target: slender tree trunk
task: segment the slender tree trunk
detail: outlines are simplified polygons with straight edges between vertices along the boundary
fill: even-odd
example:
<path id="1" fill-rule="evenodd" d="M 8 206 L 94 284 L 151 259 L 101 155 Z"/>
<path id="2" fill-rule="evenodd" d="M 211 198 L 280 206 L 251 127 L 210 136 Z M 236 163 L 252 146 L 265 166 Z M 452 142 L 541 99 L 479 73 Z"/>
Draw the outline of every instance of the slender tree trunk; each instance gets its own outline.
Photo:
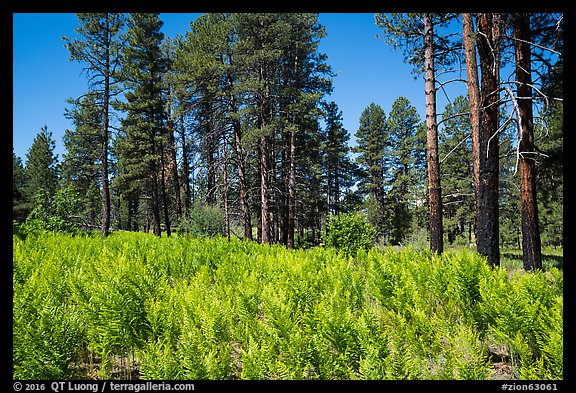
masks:
<path id="1" fill-rule="evenodd" d="M 518 84 L 517 90 L 519 119 L 519 159 L 522 235 L 523 265 L 525 270 L 530 271 L 542 268 L 540 232 L 539 227 L 534 168 L 535 170 L 533 120 L 531 78 L 530 19 L 530 14 L 522 13 L 516 16 L 514 22 L 514 42 L 516 61 L 516 76 Z"/>
<path id="2" fill-rule="evenodd" d="M 152 191 L 151 205 L 153 222 L 153 234 L 159 237 L 161 236 L 161 222 L 160 207 L 159 187 L 157 177 L 158 173 L 156 167 L 153 172 Z"/>
<path id="3" fill-rule="evenodd" d="M 480 93 L 478 71 L 478 67 L 476 57 L 476 41 L 472 14 L 468 13 L 462 13 L 462 19 L 465 54 L 465 58 L 467 73 L 467 79 L 468 93 L 471 116 L 472 155 L 473 165 L 473 181 L 476 192 L 479 187 L 479 164 L 480 144 L 479 140 L 480 116 Z M 475 193 L 478 197 L 478 192 Z"/>
<path id="4" fill-rule="evenodd" d="M 184 119 L 182 115 L 180 118 L 180 133 L 182 148 L 182 175 L 184 183 L 184 215 L 187 216 L 189 212 L 191 203 L 190 177 L 189 168 L 188 153 L 188 149 L 186 141 Z"/>
<path id="5" fill-rule="evenodd" d="M 332 200 L 334 214 L 337 215 L 340 213 L 340 172 L 338 167 L 336 166 L 333 177 L 334 177 L 334 179 L 333 202 Z"/>
<path id="6" fill-rule="evenodd" d="M 171 91 L 168 85 L 168 99 L 167 103 L 168 127 L 168 148 L 170 156 L 170 176 L 173 180 L 175 202 L 176 218 L 179 225 L 182 216 L 182 207 L 180 191 L 180 185 L 178 173 L 178 168 L 174 134 L 175 130 L 174 122 L 172 118 L 170 97 Z"/>
<path id="7" fill-rule="evenodd" d="M 240 205 L 244 231 L 244 238 L 252 240 L 253 239 L 251 218 L 249 202 L 248 201 L 248 188 L 245 168 L 246 164 L 246 160 L 244 151 L 242 145 L 241 125 L 238 119 L 233 119 L 234 142 L 234 146 L 236 153 L 236 160 L 238 175 L 238 181 Z M 233 113 L 236 114 L 237 110 L 234 97 L 232 95 L 231 102 Z"/>
<path id="8" fill-rule="evenodd" d="M 498 134 L 499 122 L 499 70 L 500 56 L 499 52 L 500 38 L 500 14 L 482 13 L 478 15 L 478 29 L 477 44 L 480 62 L 481 76 L 481 116 L 479 142 L 479 203 L 477 221 L 477 248 L 479 253 L 487 257 L 488 263 L 492 266 L 500 266 L 499 235 L 499 214 L 498 191 L 499 167 L 499 138 Z"/>
<path id="9" fill-rule="evenodd" d="M 108 25 L 108 15 L 106 15 L 107 25 L 106 53 L 105 64 L 103 108 L 102 149 L 101 157 L 102 193 L 102 214 L 101 235 L 108 236 L 110 227 L 110 194 L 109 189 L 108 166 L 109 121 L 110 80 L 110 29 Z"/>
<path id="10" fill-rule="evenodd" d="M 205 140 L 206 150 L 205 155 L 207 163 L 207 190 L 206 199 L 209 204 L 214 204 L 216 201 L 216 168 L 214 155 L 216 150 L 216 146 L 217 144 L 215 134 L 214 136 L 215 131 L 213 125 L 212 114 L 209 112 L 207 112 L 210 119 L 206 121 L 206 129 Z"/>
<path id="11" fill-rule="evenodd" d="M 261 243 L 271 243 L 273 240 L 271 228 L 273 222 L 271 212 L 270 200 L 271 170 L 271 148 L 270 137 L 264 134 L 260 136 L 259 151 L 260 180 L 261 220 Z M 270 101 L 268 75 L 265 64 L 261 63 L 259 69 L 259 81 L 264 83 L 263 89 L 259 94 L 259 111 L 258 128 L 265 134 L 268 123 L 268 119 L 272 119 L 272 106 Z"/>
<path id="12" fill-rule="evenodd" d="M 440 171 L 438 153 L 438 132 L 436 106 L 435 67 L 434 60 L 433 37 L 433 27 L 431 14 L 425 14 L 424 18 L 425 68 L 425 89 L 426 111 L 427 147 L 428 184 L 429 196 L 429 215 L 430 237 L 430 248 L 433 253 L 441 254 L 443 251 L 443 234 Z"/>
<path id="13" fill-rule="evenodd" d="M 281 181 L 280 188 L 283 190 L 282 195 L 282 201 L 280 204 L 280 210 L 279 215 L 282 219 L 280 242 L 286 246 L 288 243 L 288 219 L 289 189 L 289 165 L 290 137 L 290 131 L 283 130 L 282 134 L 283 138 L 281 153 L 281 175 L 280 177 Z"/>
<path id="14" fill-rule="evenodd" d="M 270 243 L 272 239 L 270 231 L 271 224 L 269 221 L 269 188 L 268 190 L 269 182 L 269 164 L 268 160 L 269 146 L 269 141 L 267 136 L 260 136 L 260 183 L 261 205 L 261 227 L 262 232 L 261 243 Z"/>
<path id="15" fill-rule="evenodd" d="M 477 223 L 477 213 L 480 208 L 480 159 L 480 92 L 478 71 L 475 33 L 473 19 L 471 13 L 462 13 L 463 37 L 465 52 L 465 58 L 467 73 L 467 82 L 470 111 L 472 150 L 473 172 L 473 181 L 475 193 L 475 213 L 473 230 L 470 231 L 470 242 L 477 245 L 477 237 L 476 233 Z"/>
<path id="16" fill-rule="evenodd" d="M 290 146 L 289 169 L 289 177 L 288 210 L 287 244 L 286 244 L 288 249 L 294 249 L 295 233 L 295 207 L 296 191 L 295 168 L 296 144 L 295 130 L 290 131 Z"/>
<path id="17" fill-rule="evenodd" d="M 222 193 L 225 217 L 225 230 L 227 238 L 230 242 L 230 219 L 229 214 L 228 193 L 228 189 L 227 166 L 227 162 L 228 162 L 226 141 L 224 141 L 222 145 L 223 167 L 222 180 L 223 178 L 223 191 Z"/>
<path id="18" fill-rule="evenodd" d="M 274 147 L 275 139 L 273 134 L 268 139 L 268 190 L 269 194 L 268 199 L 268 211 L 269 215 L 268 222 L 270 226 L 269 234 L 270 232 L 269 243 L 278 243 L 278 216 L 277 212 L 278 200 L 278 186 L 276 183 L 276 162 L 275 145 Z M 273 118 L 272 113 L 269 119 Z"/>
<path id="19" fill-rule="evenodd" d="M 165 152 L 163 147 L 163 143 L 161 141 L 160 146 L 160 151 L 159 149 L 161 168 L 160 167 L 161 177 L 161 193 L 163 209 L 165 225 L 166 227 L 166 232 L 167 236 L 171 236 L 171 229 L 169 213 L 168 205 L 168 201 L 166 187 L 166 182 L 165 175 L 167 171 L 165 161 L 166 161 L 165 156 Z M 163 134 L 161 138 L 164 138 Z"/>

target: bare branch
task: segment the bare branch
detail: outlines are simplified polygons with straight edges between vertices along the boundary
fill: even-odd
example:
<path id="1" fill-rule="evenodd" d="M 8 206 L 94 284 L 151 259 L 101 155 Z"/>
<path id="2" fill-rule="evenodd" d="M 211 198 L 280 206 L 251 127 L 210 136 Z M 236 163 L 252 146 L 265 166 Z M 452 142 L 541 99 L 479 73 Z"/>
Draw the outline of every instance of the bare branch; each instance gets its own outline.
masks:
<path id="1" fill-rule="evenodd" d="M 463 140 L 458 143 L 455 147 L 442 158 L 442 160 L 440 160 L 440 163 L 444 162 L 448 156 L 452 153 L 463 143 L 472 135 L 467 135 Z"/>
<path id="2" fill-rule="evenodd" d="M 544 50 L 549 51 L 553 53 L 558 55 L 562 55 L 562 53 L 555 50 L 551 48 L 540 45 L 536 43 L 521 39 L 516 37 L 506 35 L 503 37 L 507 38 L 511 39 L 511 40 L 529 44 L 530 45 L 537 47 Z"/>
<path id="3" fill-rule="evenodd" d="M 440 125 L 442 122 L 461 116 L 467 116 L 471 114 L 471 112 L 464 112 L 460 113 L 454 114 L 444 118 L 444 117 L 436 124 Z"/>
<path id="4" fill-rule="evenodd" d="M 508 86 L 504 86 L 505 89 L 509 95 L 511 99 L 513 104 L 513 108 L 516 113 L 518 124 L 519 129 L 521 129 L 522 125 L 522 118 L 521 116 L 519 107 L 517 102 L 512 91 Z M 516 160 L 514 170 L 514 175 L 516 174 L 520 157 L 521 156 L 520 149 L 521 142 L 523 137 L 521 132 L 518 132 L 520 140 L 519 138 L 517 145 L 516 154 Z"/>
<path id="5" fill-rule="evenodd" d="M 467 83 L 467 81 L 466 79 L 458 78 L 453 78 L 455 79 L 451 79 L 438 84 L 438 88 L 440 88 L 447 84 L 454 82 L 462 82 Z"/>

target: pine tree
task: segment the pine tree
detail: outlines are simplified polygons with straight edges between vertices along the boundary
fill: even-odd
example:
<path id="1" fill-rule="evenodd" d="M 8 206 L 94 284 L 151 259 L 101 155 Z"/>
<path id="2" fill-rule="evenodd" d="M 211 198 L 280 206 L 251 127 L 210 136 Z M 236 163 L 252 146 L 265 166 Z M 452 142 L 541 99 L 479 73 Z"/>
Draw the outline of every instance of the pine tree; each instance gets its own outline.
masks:
<path id="1" fill-rule="evenodd" d="M 124 94 L 127 102 L 119 106 L 128 113 L 122 122 L 123 132 L 119 146 L 119 165 L 121 169 L 119 181 L 137 182 L 140 186 L 140 193 L 150 198 L 150 205 L 153 217 L 153 231 L 156 236 L 161 235 L 162 212 L 167 235 L 171 233 L 165 180 L 167 175 L 165 163 L 167 158 L 164 102 L 162 94 L 163 83 L 162 78 L 167 66 L 159 48 L 164 35 L 160 31 L 162 23 L 157 14 L 143 14 L 131 14 L 126 35 L 127 45 L 124 50 L 123 78 L 128 91 Z"/>
<path id="2" fill-rule="evenodd" d="M 479 181 L 477 187 L 477 209 L 476 232 L 477 249 L 480 254 L 486 256 L 489 264 L 493 266 L 500 266 L 499 233 L 499 199 L 498 195 L 499 185 L 499 138 L 498 134 L 500 117 L 499 99 L 501 36 L 501 24 L 502 20 L 500 14 L 480 13 L 477 17 L 477 45 L 481 79 L 480 84 L 480 121 L 477 159 Z"/>
<path id="3" fill-rule="evenodd" d="M 275 126 L 274 122 L 277 116 L 278 81 L 282 51 L 278 42 L 278 37 L 282 36 L 285 25 L 280 19 L 279 14 L 263 13 L 237 14 L 237 31 L 239 36 L 236 45 L 241 78 L 241 85 L 246 94 L 246 104 L 254 119 L 253 128 L 258 138 L 258 158 L 260 213 L 259 234 L 258 239 L 263 243 L 269 243 L 274 242 L 274 202 L 275 178 L 274 174 L 276 136 L 273 131 Z"/>
<path id="4" fill-rule="evenodd" d="M 284 158 L 281 163 L 281 170 L 284 175 L 284 180 L 279 182 L 284 184 L 284 204 L 278 207 L 285 212 L 285 218 L 282 226 L 283 242 L 289 248 L 294 248 L 294 239 L 297 191 L 296 182 L 296 174 L 300 159 L 301 143 L 305 133 L 312 132 L 317 132 L 317 121 L 321 115 L 320 101 L 323 96 L 331 91 L 331 69 L 326 63 L 326 56 L 318 51 L 318 41 L 326 35 L 323 26 L 318 23 L 318 14 L 295 14 L 289 13 L 280 15 L 285 26 L 283 30 L 284 34 L 278 37 L 283 54 L 281 63 L 279 99 L 280 112 L 279 114 L 282 131 L 282 151 L 279 155 Z"/>
<path id="5" fill-rule="evenodd" d="M 534 145 L 534 135 L 532 89 L 532 64 L 530 43 L 531 39 L 530 14 L 526 13 L 515 15 L 513 29 L 515 39 L 514 43 L 516 63 L 516 79 L 518 83 L 517 90 L 518 99 L 517 106 L 518 114 L 519 142 L 518 153 L 519 151 L 520 188 L 522 224 L 522 239 L 523 261 L 525 270 L 542 269 L 542 259 L 538 209 L 535 179 L 535 167 L 536 161 Z"/>
<path id="6" fill-rule="evenodd" d="M 65 130 L 63 140 L 66 151 L 63 157 L 61 176 L 64 184 L 71 187 L 80 197 L 80 209 L 81 221 L 89 228 L 96 227 L 97 219 L 101 213 L 100 195 L 101 175 L 101 161 L 100 157 L 102 142 L 102 113 L 98 107 L 95 95 L 87 95 L 79 102 L 75 102 L 72 110 L 67 112 L 67 117 L 71 119 L 75 127 L 75 130 Z"/>
<path id="7" fill-rule="evenodd" d="M 385 213 L 386 209 L 385 198 L 386 194 L 385 185 L 385 174 L 388 169 L 388 163 L 385 157 L 388 157 L 388 127 L 384 110 L 378 104 L 372 103 L 361 112 L 359 129 L 355 132 L 357 146 L 353 147 L 353 151 L 358 154 L 356 161 L 360 168 L 361 172 L 359 183 L 359 190 L 365 194 L 369 194 L 373 202 L 374 210 L 370 216 L 371 221 L 381 236 L 385 233 Z"/>
<path id="8" fill-rule="evenodd" d="M 438 69 L 446 69 L 454 62 L 456 49 L 458 45 L 451 39 L 449 34 L 443 35 L 439 34 L 438 30 L 448 25 L 454 18 L 455 14 L 444 14 L 418 13 L 396 14 L 376 14 L 376 24 L 383 29 L 384 38 L 393 48 L 404 47 L 405 61 L 413 65 L 413 73 L 424 74 L 426 107 L 426 160 L 427 164 L 430 248 L 434 252 L 443 253 L 442 195 L 439 166 L 438 147 L 438 129 L 436 103 L 436 94 L 438 83 L 436 76 Z"/>
<path id="9" fill-rule="evenodd" d="M 349 155 L 350 148 L 348 144 L 350 137 L 342 122 L 342 114 L 335 102 L 330 102 L 325 107 L 326 114 L 325 119 L 326 126 L 325 130 L 323 151 L 324 153 L 324 169 L 326 180 L 327 209 L 329 214 L 338 215 L 342 210 L 341 202 L 344 191 L 353 185 L 354 177 L 354 167 Z"/>
<path id="10" fill-rule="evenodd" d="M 76 30 L 80 38 L 72 40 L 64 36 L 65 46 L 70 51 L 70 60 L 75 60 L 86 64 L 85 69 L 89 77 L 89 88 L 91 93 L 97 94 L 97 102 L 102 114 L 101 176 L 102 190 L 102 214 L 101 235 L 108 235 L 110 228 L 110 220 L 111 214 L 110 210 L 109 171 L 108 164 L 110 136 L 110 109 L 111 98 L 118 93 L 118 75 L 120 64 L 120 53 L 123 43 L 120 38 L 120 34 L 124 21 L 123 14 L 105 13 L 79 13 L 77 15 L 80 25 Z"/>
<path id="11" fill-rule="evenodd" d="M 443 209 L 445 233 L 447 234 L 448 242 L 452 244 L 458 237 L 466 235 L 468 243 L 472 242 L 475 208 L 474 189 L 473 185 L 470 124 L 469 116 L 462 116 L 470 111 L 467 98 L 459 96 L 445 107 L 442 119 L 442 128 L 439 134 L 439 151 L 441 174 L 443 185 Z"/>
<path id="12" fill-rule="evenodd" d="M 411 209 L 420 202 L 410 195 L 417 195 L 417 190 L 424 184 L 418 181 L 423 179 L 417 174 L 425 169 L 425 161 L 424 157 L 425 145 L 419 132 L 421 120 L 416 110 L 405 97 L 399 97 L 394 102 L 387 119 L 387 138 L 389 146 L 388 166 L 386 174 L 386 183 L 389 188 L 387 199 L 389 207 L 393 213 L 391 240 L 394 244 L 402 242 L 408 234 L 412 223 Z"/>
<path id="13" fill-rule="evenodd" d="M 26 186 L 25 191 L 26 200 L 36 207 L 36 196 L 42 194 L 47 200 L 42 202 L 49 205 L 57 190 L 58 186 L 59 171 L 57 157 L 54 153 L 55 147 L 55 142 L 51 133 L 45 125 L 37 135 L 27 153 L 25 169 Z"/>
<path id="14" fill-rule="evenodd" d="M 252 238 L 252 226 L 248 200 L 248 191 L 244 134 L 245 130 L 241 123 L 242 92 L 238 88 L 238 73 L 235 48 L 236 36 L 234 29 L 235 18 L 233 14 L 212 13 L 203 15 L 191 23 L 191 30 L 178 43 L 175 54 L 174 69 L 174 83 L 180 86 L 178 94 L 189 110 L 183 109 L 195 119 L 196 126 L 190 131 L 190 137 L 198 140 L 199 153 L 205 166 L 201 180 L 204 185 L 206 202 L 213 204 L 220 201 L 228 217 L 230 188 L 228 175 L 233 175 L 231 170 L 235 168 L 237 172 L 239 208 L 241 212 L 245 238 Z"/>
<path id="15" fill-rule="evenodd" d="M 563 164 L 564 160 L 563 153 L 563 101 L 552 100 L 542 113 L 544 122 L 535 126 L 536 141 L 537 150 L 545 155 L 539 159 L 537 170 L 537 187 L 540 216 L 540 224 L 542 232 L 542 243 L 555 246 L 563 246 L 563 185 L 564 175 Z M 563 98 L 563 62 L 559 61 L 545 78 L 543 92 L 552 98 Z"/>
<path id="16" fill-rule="evenodd" d="M 33 204 L 26 200 L 26 185 L 25 168 L 20 157 L 17 157 L 13 149 L 13 206 L 12 215 L 13 219 L 21 223 L 24 222 L 27 216 L 33 210 Z"/>

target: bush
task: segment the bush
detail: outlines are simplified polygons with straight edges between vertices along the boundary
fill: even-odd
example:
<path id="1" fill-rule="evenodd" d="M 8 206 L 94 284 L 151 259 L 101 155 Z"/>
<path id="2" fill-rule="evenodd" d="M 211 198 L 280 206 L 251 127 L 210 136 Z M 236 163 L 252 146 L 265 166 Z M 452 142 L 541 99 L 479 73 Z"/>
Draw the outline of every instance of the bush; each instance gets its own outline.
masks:
<path id="1" fill-rule="evenodd" d="M 347 213 L 329 217 L 327 224 L 327 234 L 325 235 L 324 242 L 327 247 L 332 247 L 343 252 L 347 255 L 355 256 L 359 249 L 369 250 L 374 244 L 376 235 L 376 231 L 373 226 L 369 223 L 365 215 L 361 213 Z"/>
<path id="2" fill-rule="evenodd" d="M 191 209 L 187 217 L 182 222 L 180 226 L 180 232 L 187 233 L 199 237 L 214 237 L 218 235 L 225 236 L 225 216 L 223 210 L 216 206 L 196 204 Z"/>
<path id="3" fill-rule="evenodd" d="M 72 218 L 79 208 L 79 198 L 76 192 L 70 187 L 59 188 L 54 197 L 50 197 L 43 189 L 39 190 L 35 197 L 36 199 L 36 206 L 29 215 L 23 225 L 18 228 L 18 234 L 23 237 L 28 233 L 36 233 L 42 231 L 69 232 L 75 232 L 76 226 Z"/>

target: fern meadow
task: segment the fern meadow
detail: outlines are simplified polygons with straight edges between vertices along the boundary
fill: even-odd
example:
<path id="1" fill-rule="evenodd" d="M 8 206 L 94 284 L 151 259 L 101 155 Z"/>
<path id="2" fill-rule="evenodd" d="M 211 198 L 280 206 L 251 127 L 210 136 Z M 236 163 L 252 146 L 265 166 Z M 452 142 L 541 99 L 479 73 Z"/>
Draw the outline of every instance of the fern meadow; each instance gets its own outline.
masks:
<path id="1" fill-rule="evenodd" d="M 353 256 L 328 248 L 289 251 L 281 245 L 263 245 L 235 239 L 176 236 L 158 238 L 150 234 L 115 232 L 108 237 L 46 233 L 13 238 L 13 379 L 21 379 L 303 379 L 563 379 L 563 274 L 556 267 L 533 273 L 507 272 L 505 268 L 490 268 L 482 257 L 472 251 L 460 250 L 437 256 L 423 250 L 361 249 Z"/>

